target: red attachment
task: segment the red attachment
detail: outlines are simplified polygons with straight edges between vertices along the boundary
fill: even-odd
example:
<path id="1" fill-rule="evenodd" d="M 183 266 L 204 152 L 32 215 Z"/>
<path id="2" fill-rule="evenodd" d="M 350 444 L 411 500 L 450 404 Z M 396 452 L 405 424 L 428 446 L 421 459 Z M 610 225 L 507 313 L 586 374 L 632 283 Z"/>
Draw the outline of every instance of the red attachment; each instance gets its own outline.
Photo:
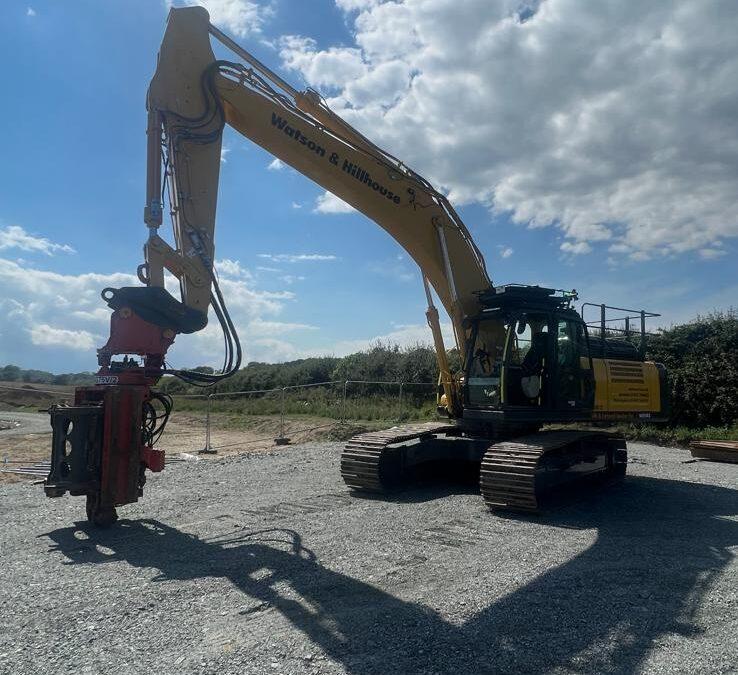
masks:
<path id="1" fill-rule="evenodd" d="M 145 446 L 142 448 L 141 459 L 148 469 L 154 472 L 159 472 L 163 470 L 165 465 L 165 454 L 164 450 L 154 448 L 150 446 Z"/>
<path id="2" fill-rule="evenodd" d="M 101 444 L 96 453 L 100 468 L 99 483 L 96 487 L 101 504 L 112 507 L 134 502 L 140 497 L 139 483 L 143 452 L 142 439 L 143 415 L 143 403 L 149 396 L 150 387 L 146 384 L 78 387 L 75 392 L 75 405 L 103 405 L 103 430 Z"/>
<path id="3" fill-rule="evenodd" d="M 112 507 L 134 502 L 141 496 L 142 472 L 144 468 L 160 472 L 164 467 L 164 451 L 143 445 L 143 405 L 150 398 L 151 388 L 160 379 L 165 353 L 174 340 L 175 333 L 145 321 L 125 306 L 112 313 L 110 337 L 104 347 L 98 350 L 98 360 L 101 367 L 97 375 L 97 386 L 77 388 L 74 401 L 78 404 L 102 404 L 104 416 L 102 446 L 99 450 L 100 476 L 98 490 L 99 504 Z M 110 363 L 113 356 L 122 354 L 143 356 L 143 366 L 127 357 L 121 362 Z"/>
<path id="4" fill-rule="evenodd" d="M 139 478 L 141 459 L 141 435 L 144 399 L 148 394 L 148 386 L 115 386 L 107 389 L 105 393 L 105 411 L 102 462 L 101 485 L 102 491 L 111 495 L 111 500 L 116 506 L 137 501 L 139 494 Z"/>
<path id="5" fill-rule="evenodd" d="M 119 354 L 136 354 L 144 357 L 146 368 L 157 369 L 161 368 L 166 351 L 173 342 L 175 335 L 174 331 L 157 326 L 144 320 L 126 307 L 114 311 L 111 317 L 110 336 L 107 342 L 98 352 L 98 364 L 103 368 L 110 365 L 111 356 Z"/>

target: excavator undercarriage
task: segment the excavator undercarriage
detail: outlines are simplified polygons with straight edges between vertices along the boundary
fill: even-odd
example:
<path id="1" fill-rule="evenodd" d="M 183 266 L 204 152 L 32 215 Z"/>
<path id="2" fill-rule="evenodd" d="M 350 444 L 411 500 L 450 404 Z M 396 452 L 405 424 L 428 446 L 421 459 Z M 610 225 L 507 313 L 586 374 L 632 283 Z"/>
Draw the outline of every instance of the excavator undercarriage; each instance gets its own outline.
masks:
<path id="1" fill-rule="evenodd" d="M 466 435 L 456 424 L 422 423 L 399 426 L 387 430 L 357 435 L 348 442 L 341 456 L 341 474 L 347 486 L 357 493 L 386 494 L 402 488 L 410 482 L 419 469 L 432 463 L 473 463 L 479 465 L 479 486 L 484 502 L 490 509 L 526 512 L 536 512 L 564 493 L 577 491 L 586 484 L 607 483 L 622 479 L 626 474 L 627 454 L 625 439 L 618 435 L 591 431 L 543 431 L 501 440 Z"/>

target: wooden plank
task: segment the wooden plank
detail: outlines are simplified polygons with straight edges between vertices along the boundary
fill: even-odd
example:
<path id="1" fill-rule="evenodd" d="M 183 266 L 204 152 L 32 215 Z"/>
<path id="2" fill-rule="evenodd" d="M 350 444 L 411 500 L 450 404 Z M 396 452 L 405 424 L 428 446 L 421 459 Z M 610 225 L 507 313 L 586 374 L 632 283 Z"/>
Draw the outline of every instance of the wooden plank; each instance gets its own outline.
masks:
<path id="1" fill-rule="evenodd" d="M 738 464 L 738 441 L 719 441 L 700 440 L 690 443 L 690 450 L 693 457 L 707 461 L 725 462 Z"/>

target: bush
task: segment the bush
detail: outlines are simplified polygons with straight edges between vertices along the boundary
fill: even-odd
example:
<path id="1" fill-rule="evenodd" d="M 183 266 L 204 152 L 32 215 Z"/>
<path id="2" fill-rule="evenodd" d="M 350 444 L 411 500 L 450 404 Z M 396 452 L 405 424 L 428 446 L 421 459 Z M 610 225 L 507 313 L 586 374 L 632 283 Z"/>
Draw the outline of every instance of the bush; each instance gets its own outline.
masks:
<path id="1" fill-rule="evenodd" d="M 672 401 L 673 422 L 690 426 L 704 427 L 709 426 L 726 427 L 738 421 L 738 317 L 733 309 L 698 318 L 692 322 L 672 327 L 651 338 L 648 345 L 648 357 L 665 365 L 668 370 Z"/>
<path id="2" fill-rule="evenodd" d="M 23 382 L 35 384 L 80 385 L 91 384 L 95 382 L 95 375 L 87 372 L 60 374 L 56 375 L 50 372 L 31 369 L 25 370 L 13 365 L 7 365 L 0 368 L 0 381 Z"/>
<path id="3" fill-rule="evenodd" d="M 349 355 L 339 360 L 332 372 L 332 379 L 341 380 L 357 380 L 403 382 L 435 382 L 439 374 L 434 350 L 430 347 L 418 344 L 404 349 L 394 345 L 377 342 L 367 350 Z"/>

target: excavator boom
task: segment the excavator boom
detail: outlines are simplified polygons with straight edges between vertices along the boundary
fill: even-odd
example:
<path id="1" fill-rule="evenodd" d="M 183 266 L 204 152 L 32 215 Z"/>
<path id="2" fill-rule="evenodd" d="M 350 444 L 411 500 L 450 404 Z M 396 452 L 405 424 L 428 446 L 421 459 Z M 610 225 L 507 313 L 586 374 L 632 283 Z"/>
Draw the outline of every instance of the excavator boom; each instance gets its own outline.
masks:
<path id="1" fill-rule="evenodd" d="M 458 347 L 463 351 L 463 319 L 478 312 L 477 294 L 491 286 L 483 258 L 465 226 L 444 195 L 433 188 L 426 180 L 370 141 L 333 113 L 315 91 L 298 92 L 209 23 L 206 10 L 197 8 L 172 9 L 160 52 L 158 67 L 150 87 L 148 101 L 150 121 L 148 194 L 145 220 L 154 233 L 162 221 L 150 216 L 163 210 L 158 202 L 161 186 L 156 149 L 165 147 L 172 186 L 176 251 L 166 250 L 155 235 L 146 248 L 150 284 L 163 285 L 162 267 L 176 255 L 199 264 L 188 266 L 183 262 L 169 266 L 182 281 L 182 300 L 187 306 L 201 310 L 208 302 L 208 285 L 197 282 L 207 278 L 212 261 L 222 126 L 228 125 L 379 224 L 407 251 L 437 294 L 453 322 Z M 235 51 L 248 65 L 214 59 L 210 43 L 211 34 Z M 156 119 L 160 122 L 162 134 L 155 133 Z M 198 245 L 203 247 L 204 255 L 197 253 Z M 158 253 L 165 249 L 169 258 Z"/>

